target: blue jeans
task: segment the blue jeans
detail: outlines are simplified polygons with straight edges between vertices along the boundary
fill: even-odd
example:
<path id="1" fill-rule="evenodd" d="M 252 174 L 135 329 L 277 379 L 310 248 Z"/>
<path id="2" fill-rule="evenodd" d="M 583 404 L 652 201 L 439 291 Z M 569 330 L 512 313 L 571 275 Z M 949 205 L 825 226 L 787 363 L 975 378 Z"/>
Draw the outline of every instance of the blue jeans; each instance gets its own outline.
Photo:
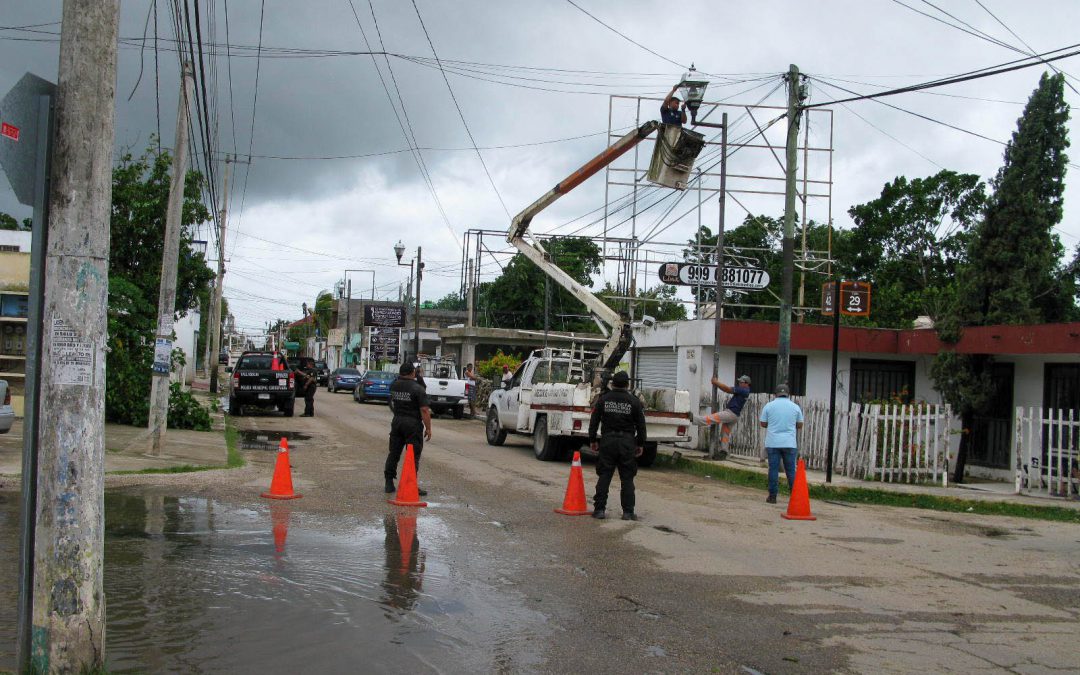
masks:
<path id="1" fill-rule="evenodd" d="M 782 459 L 789 488 L 793 486 L 796 468 L 796 461 L 798 452 L 796 448 L 770 448 L 766 448 L 768 463 L 768 490 L 770 495 L 776 495 L 778 491 L 779 466 Z"/>

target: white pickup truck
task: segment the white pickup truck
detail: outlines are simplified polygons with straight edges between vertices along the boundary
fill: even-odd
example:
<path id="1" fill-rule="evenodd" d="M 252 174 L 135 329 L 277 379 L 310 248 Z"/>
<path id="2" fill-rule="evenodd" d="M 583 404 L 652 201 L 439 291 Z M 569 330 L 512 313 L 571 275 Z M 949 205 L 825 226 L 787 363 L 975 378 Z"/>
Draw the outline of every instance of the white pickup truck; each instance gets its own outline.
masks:
<path id="1" fill-rule="evenodd" d="M 508 433 L 532 435 L 535 456 L 542 461 L 557 460 L 586 445 L 593 403 L 599 394 L 599 388 L 582 381 L 571 351 L 549 349 L 537 351 L 520 365 L 504 388 L 495 390 L 489 398 L 486 422 L 486 440 L 491 445 L 502 445 Z M 636 393 L 644 402 L 648 441 L 637 464 L 646 468 L 654 462 L 659 442 L 686 442 L 691 421 L 689 392 L 671 389 L 647 389 Z"/>
<path id="2" fill-rule="evenodd" d="M 468 404 L 468 398 L 470 383 L 466 380 L 458 378 L 456 367 L 453 361 L 445 358 L 425 358 L 420 359 L 424 382 L 426 386 L 430 409 L 433 414 L 451 413 L 455 419 L 461 419 Z"/>

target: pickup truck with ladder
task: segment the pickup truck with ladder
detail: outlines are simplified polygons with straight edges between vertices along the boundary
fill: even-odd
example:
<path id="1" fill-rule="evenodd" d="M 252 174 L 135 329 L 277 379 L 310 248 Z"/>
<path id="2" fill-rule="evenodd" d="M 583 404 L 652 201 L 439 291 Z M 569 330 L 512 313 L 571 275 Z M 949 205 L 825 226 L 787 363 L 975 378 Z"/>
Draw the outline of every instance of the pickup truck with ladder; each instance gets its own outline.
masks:
<path id="1" fill-rule="evenodd" d="M 545 349 L 536 351 L 518 367 L 510 381 L 489 397 L 486 421 L 486 439 L 490 445 L 502 445 L 509 433 L 532 436 L 535 457 L 544 461 L 558 460 L 586 444 L 592 407 L 632 343 L 632 324 L 554 263 L 549 253 L 527 231 L 533 219 L 539 212 L 660 129 L 647 178 L 652 182 L 674 189 L 684 190 L 696 157 L 704 146 L 704 135 L 681 127 L 650 121 L 626 134 L 513 218 L 506 240 L 547 275 L 585 305 L 607 339 L 599 353 L 588 353 L 582 345 L 568 350 Z M 638 464 L 648 467 L 655 460 L 658 442 L 688 442 L 691 419 L 690 397 L 688 391 L 663 388 L 640 388 L 633 388 L 645 405 L 648 442 Z"/>

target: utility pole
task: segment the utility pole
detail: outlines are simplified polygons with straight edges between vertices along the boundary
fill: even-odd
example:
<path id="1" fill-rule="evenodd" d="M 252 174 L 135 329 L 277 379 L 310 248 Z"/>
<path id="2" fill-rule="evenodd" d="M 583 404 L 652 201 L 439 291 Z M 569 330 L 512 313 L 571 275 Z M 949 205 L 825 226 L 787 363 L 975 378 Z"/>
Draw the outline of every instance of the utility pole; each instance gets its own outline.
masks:
<path id="1" fill-rule="evenodd" d="M 792 64 L 786 77 L 788 86 L 788 96 L 786 152 L 785 203 L 783 244 L 782 249 L 782 280 L 777 357 L 776 384 L 788 383 L 789 371 L 794 259 L 794 230 L 796 215 L 797 163 L 799 120 L 801 114 L 800 105 L 805 96 L 798 67 Z"/>
<path id="2" fill-rule="evenodd" d="M 417 247 L 416 270 L 416 304 L 414 314 L 414 331 L 416 360 L 418 361 L 421 347 L 420 330 L 420 313 L 421 291 L 421 283 L 423 266 L 421 254 L 422 251 L 420 246 Z"/>
<path id="3" fill-rule="evenodd" d="M 221 319 L 220 317 L 225 267 L 224 263 L 226 234 L 229 175 L 231 167 L 231 160 L 227 157 L 225 161 L 225 170 L 223 184 L 222 206 L 218 215 L 219 224 L 218 241 L 218 265 L 210 316 L 207 323 L 208 336 L 207 343 L 209 347 L 210 380 L 209 385 L 211 393 L 218 393 L 220 330 Z"/>
<path id="4" fill-rule="evenodd" d="M 50 194 L 48 199 L 49 227 L 44 282 L 42 357 L 40 376 L 40 413 L 38 429 L 38 473 L 32 604 L 32 639 L 27 672 L 97 672 L 104 668 L 105 601 L 102 581 L 104 532 L 103 516 L 105 371 L 110 226 L 119 0 L 65 0 L 63 6 Z M 26 653 L 20 653 L 20 663 L 26 664 Z"/>
<path id="5" fill-rule="evenodd" d="M 716 250 L 715 254 L 717 267 L 715 287 L 713 359 L 712 368 L 712 377 L 719 379 L 719 369 L 723 305 L 726 290 L 724 282 L 725 261 L 724 256 L 724 245 L 726 221 L 726 187 L 728 143 L 728 115 L 725 111 L 722 116 L 720 175 L 720 185 L 718 199 L 718 228 Z M 724 459 L 721 453 L 726 451 L 720 447 L 720 426 L 714 426 L 710 438 L 710 457 L 714 459 Z M 711 411 L 715 413 L 719 411 L 719 395 L 716 386 L 711 386 Z"/>
<path id="6" fill-rule="evenodd" d="M 346 280 L 346 322 L 343 345 L 343 354 L 342 365 L 345 366 L 349 365 L 348 358 L 351 340 L 351 280 Z"/>
<path id="7" fill-rule="evenodd" d="M 158 305 L 158 315 L 149 417 L 150 442 L 149 449 L 151 455 L 160 455 L 162 439 L 166 430 L 168 407 L 171 364 L 172 339 L 174 324 L 178 258 L 187 161 L 188 131 L 187 121 L 188 104 L 192 82 L 190 64 L 184 62 L 182 69 L 180 99 L 178 109 L 171 182 L 166 217 L 164 244 Z"/>

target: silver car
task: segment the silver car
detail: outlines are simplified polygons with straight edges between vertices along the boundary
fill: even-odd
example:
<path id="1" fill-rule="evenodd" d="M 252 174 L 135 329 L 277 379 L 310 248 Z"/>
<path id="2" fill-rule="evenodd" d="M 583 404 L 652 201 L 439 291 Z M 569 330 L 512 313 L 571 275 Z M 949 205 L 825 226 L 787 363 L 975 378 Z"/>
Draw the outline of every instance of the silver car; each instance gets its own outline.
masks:
<path id="1" fill-rule="evenodd" d="M 11 404 L 11 397 L 7 380 L 0 379 L 0 400 L 3 404 L 0 404 L 0 434 L 5 434 L 9 432 L 14 422 L 15 418 L 14 410 Z"/>

